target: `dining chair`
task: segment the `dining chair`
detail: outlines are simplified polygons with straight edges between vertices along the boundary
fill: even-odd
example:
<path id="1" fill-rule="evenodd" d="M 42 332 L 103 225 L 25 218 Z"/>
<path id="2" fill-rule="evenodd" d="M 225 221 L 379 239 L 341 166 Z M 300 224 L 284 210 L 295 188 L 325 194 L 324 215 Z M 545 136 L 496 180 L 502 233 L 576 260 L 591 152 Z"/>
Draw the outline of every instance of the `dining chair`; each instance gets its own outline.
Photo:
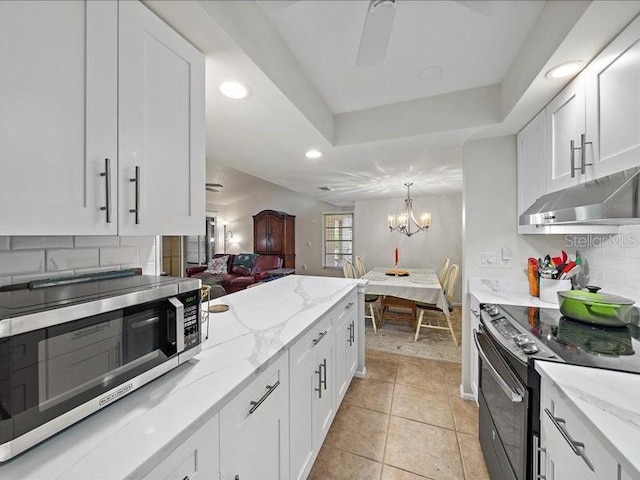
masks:
<path id="1" fill-rule="evenodd" d="M 356 278 L 355 271 L 353 264 L 348 260 L 344 260 L 342 265 L 344 278 L 349 278 L 353 279 Z"/>
<path id="2" fill-rule="evenodd" d="M 362 259 L 359 255 L 355 257 L 355 262 L 354 267 L 355 265 L 355 271 L 358 278 L 362 278 L 366 273 L 366 270 Z"/>
<path id="3" fill-rule="evenodd" d="M 446 276 L 449 270 L 449 266 L 450 260 L 449 258 L 445 258 L 437 276 L 440 284 L 444 289 L 444 285 L 446 278 Z"/>
<path id="4" fill-rule="evenodd" d="M 421 328 L 430 328 L 440 330 L 449 330 L 455 345 L 458 346 L 458 342 L 454 333 L 450 317 L 434 304 L 415 302 L 419 312 L 414 341 L 418 341 L 419 333 Z M 453 300 L 453 296 L 459 272 L 459 265 L 453 264 L 447 272 L 443 287 L 449 313 L 453 311 L 451 304 Z M 428 320 L 429 323 L 423 324 L 424 318 L 424 313 L 426 310 L 435 311 L 441 311 L 444 315 L 447 326 L 441 326 L 436 319 L 429 317 Z"/>
<path id="5" fill-rule="evenodd" d="M 374 304 L 379 300 L 379 295 L 365 294 L 365 319 L 371 319 L 373 328 L 375 333 L 377 333 L 377 324 L 376 322 Z M 355 270 L 353 264 L 348 260 L 344 260 L 343 265 L 343 273 L 345 278 L 356 278 Z M 366 314 L 367 307 L 368 305 L 369 315 Z"/>

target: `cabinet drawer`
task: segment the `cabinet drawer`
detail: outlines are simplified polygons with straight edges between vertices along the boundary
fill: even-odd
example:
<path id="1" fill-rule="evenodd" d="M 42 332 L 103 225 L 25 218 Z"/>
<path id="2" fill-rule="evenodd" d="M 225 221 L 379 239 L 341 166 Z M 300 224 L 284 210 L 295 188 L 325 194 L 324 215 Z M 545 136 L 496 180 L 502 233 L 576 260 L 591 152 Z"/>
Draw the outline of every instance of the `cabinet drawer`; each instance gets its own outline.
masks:
<path id="1" fill-rule="evenodd" d="M 335 315 L 332 314 L 333 310 L 319 321 L 301 338 L 290 348 L 289 355 L 289 359 L 291 371 L 291 379 L 296 378 L 299 374 L 304 372 L 304 366 L 307 359 L 317 345 L 327 341 L 333 342 L 333 338 L 334 328 L 332 324 L 332 320 Z"/>
<path id="2" fill-rule="evenodd" d="M 232 442 L 231 449 L 235 446 L 235 441 L 246 438 L 247 432 L 251 432 L 261 422 L 264 412 L 268 413 L 278 406 L 288 402 L 288 388 L 289 390 L 287 355 L 285 354 L 265 370 L 220 411 L 220 429 L 222 442 Z"/>
<path id="3" fill-rule="evenodd" d="M 144 478 L 144 480 L 168 480 L 189 478 L 193 480 L 198 479 L 219 479 L 219 434 L 218 415 L 216 415 L 208 421 L 181 445 L 169 455 L 148 474 Z"/>
<path id="4" fill-rule="evenodd" d="M 542 427 L 548 434 L 549 440 L 555 445 L 571 448 L 568 439 L 584 444 L 584 447 L 578 447 L 587 461 L 583 461 L 595 475 L 595 478 L 607 478 L 614 477 L 617 470 L 617 463 L 582 420 L 575 412 L 573 407 L 556 387 L 543 381 L 542 387 L 540 415 Z M 562 428 L 569 437 L 564 439 Z M 555 423 L 549 414 L 555 418 Z"/>
<path id="5" fill-rule="evenodd" d="M 332 310 L 333 316 L 336 321 L 333 326 L 335 328 L 343 323 L 344 319 L 349 315 L 357 311 L 357 295 L 354 291 L 349 294 L 338 303 Z"/>

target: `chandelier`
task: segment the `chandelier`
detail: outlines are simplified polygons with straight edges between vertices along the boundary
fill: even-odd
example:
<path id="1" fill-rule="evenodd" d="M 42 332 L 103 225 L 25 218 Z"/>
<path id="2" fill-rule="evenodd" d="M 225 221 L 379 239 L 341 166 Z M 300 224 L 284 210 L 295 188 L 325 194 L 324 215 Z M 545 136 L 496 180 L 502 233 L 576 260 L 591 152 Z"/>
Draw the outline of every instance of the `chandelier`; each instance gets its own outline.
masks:
<path id="1" fill-rule="evenodd" d="M 406 183 L 404 184 L 407 188 L 407 197 L 405 200 L 405 212 L 395 215 L 388 215 L 388 226 L 391 232 L 395 230 L 409 237 L 414 234 L 420 231 L 426 231 L 431 224 L 431 213 L 426 212 L 421 214 L 419 222 L 413 212 L 412 200 L 410 196 L 410 188 L 414 183 Z M 417 229 L 412 232 L 412 223 Z"/>

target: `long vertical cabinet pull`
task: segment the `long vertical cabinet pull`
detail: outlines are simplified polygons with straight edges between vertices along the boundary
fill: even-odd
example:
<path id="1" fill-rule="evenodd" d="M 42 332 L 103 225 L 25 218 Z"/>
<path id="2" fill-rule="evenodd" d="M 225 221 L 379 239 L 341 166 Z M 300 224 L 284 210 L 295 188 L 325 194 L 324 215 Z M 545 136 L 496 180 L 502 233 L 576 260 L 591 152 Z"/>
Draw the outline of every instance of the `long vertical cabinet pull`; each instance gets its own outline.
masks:
<path id="1" fill-rule="evenodd" d="M 325 357 L 321 366 L 321 367 L 323 371 L 323 379 L 321 383 L 323 384 L 325 392 L 327 389 L 327 361 Z"/>
<path id="2" fill-rule="evenodd" d="M 136 165 L 135 170 L 135 178 L 130 178 L 130 182 L 135 183 L 135 205 L 134 209 L 130 209 L 129 212 L 135 214 L 135 225 L 139 224 L 140 196 L 140 167 Z"/>
<path id="3" fill-rule="evenodd" d="M 105 194 L 106 205 L 99 208 L 101 211 L 105 211 L 106 215 L 106 223 L 111 223 L 111 167 L 109 158 L 105 158 L 105 171 L 102 173 L 100 173 L 100 176 L 105 178 L 106 196 Z"/>
<path id="4" fill-rule="evenodd" d="M 545 448 L 541 448 L 539 445 L 540 440 L 538 435 L 534 434 L 533 437 L 533 446 L 532 467 L 533 471 L 532 480 L 546 480 L 546 476 L 540 473 L 541 455 L 539 454 L 547 452 Z"/>
<path id="5" fill-rule="evenodd" d="M 581 174 L 585 175 L 586 171 L 586 166 L 593 166 L 593 163 L 586 163 L 586 145 L 592 145 L 593 142 L 586 142 L 586 134 L 582 133 L 584 134 L 581 134 Z"/>
<path id="6" fill-rule="evenodd" d="M 349 326 L 349 334 L 348 338 L 349 346 L 352 346 L 353 344 L 353 330 L 352 332 L 353 325 L 353 321 Z"/>
<path id="7" fill-rule="evenodd" d="M 314 371 L 316 372 L 314 373 L 318 375 L 318 387 L 314 389 L 317 393 L 318 391 L 319 398 L 322 398 L 322 364 L 320 364 L 318 370 Z"/>
<path id="8" fill-rule="evenodd" d="M 571 178 L 575 178 L 575 169 L 576 171 L 575 164 L 575 151 L 576 149 L 574 140 L 570 140 L 570 160 Z"/>

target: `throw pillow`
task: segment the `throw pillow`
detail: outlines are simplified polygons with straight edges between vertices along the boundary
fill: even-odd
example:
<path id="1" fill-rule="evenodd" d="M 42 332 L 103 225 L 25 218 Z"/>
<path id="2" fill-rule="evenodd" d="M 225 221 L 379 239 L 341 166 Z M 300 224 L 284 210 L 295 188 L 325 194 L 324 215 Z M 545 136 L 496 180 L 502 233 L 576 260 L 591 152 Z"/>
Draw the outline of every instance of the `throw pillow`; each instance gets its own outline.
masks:
<path id="1" fill-rule="evenodd" d="M 206 272 L 212 274 L 216 275 L 223 274 L 227 273 L 227 264 L 229 256 L 225 255 L 220 257 L 214 258 L 209 262 Z"/>
<path id="2" fill-rule="evenodd" d="M 232 267 L 232 273 L 236 273 L 242 275 L 248 275 L 250 274 L 258 254 L 239 254 L 235 256 L 234 261 Z"/>

